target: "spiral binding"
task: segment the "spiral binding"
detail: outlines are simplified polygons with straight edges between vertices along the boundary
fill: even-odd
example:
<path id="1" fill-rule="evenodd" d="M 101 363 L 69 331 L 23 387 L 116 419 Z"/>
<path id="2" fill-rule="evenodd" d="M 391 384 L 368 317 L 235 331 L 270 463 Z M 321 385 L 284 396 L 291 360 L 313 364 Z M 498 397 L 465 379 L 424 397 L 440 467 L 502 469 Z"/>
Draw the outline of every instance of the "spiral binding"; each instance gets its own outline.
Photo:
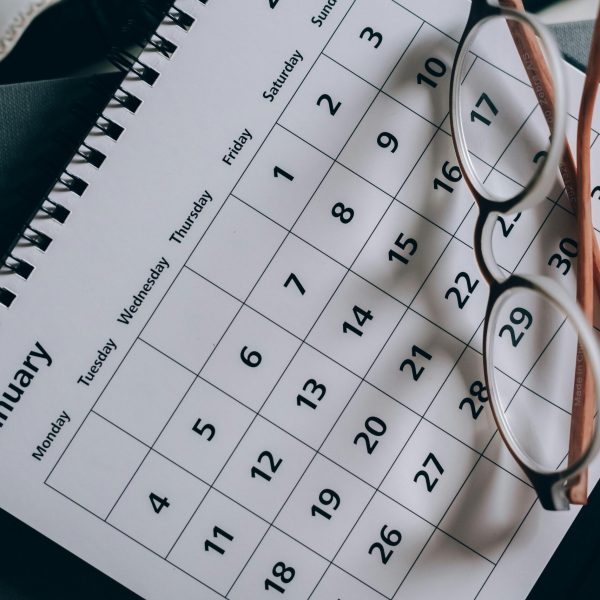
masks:
<path id="1" fill-rule="evenodd" d="M 14 255 L 16 244 L 32 246 L 44 253 L 50 245 L 53 238 L 32 226 L 35 216 L 21 232 L 7 256 L 0 263 L 0 272 L 16 275 L 26 280 L 34 270 L 34 266 L 27 261 Z M 145 63 L 138 57 L 126 50 L 114 48 L 109 54 L 108 60 L 121 71 L 124 80 L 126 76 L 134 76 L 152 86 L 160 75 L 158 71 Z M 158 20 L 159 24 L 169 22 L 188 32 L 194 21 L 193 17 L 175 5 L 176 0 L 167 0 L 160 9 L 149 5 L 144 6 L 145 11 Z M 139 45 L 145 50 L 157 52 L 169 59 L 177 49 L 177 45 L 156 31 L 149 35 L 139 30 L 134 32 L 137 36 Z M 64 168 L 53 187 L 59 184 L 75 195 L 82 196 L 89 185 L 86 181 Z M 38 210 L 59 224 L 64 224 L 69 216 L 70 210 L 46 196 Z M 111 93 L 111 100 L 132 113 L 136 112 L 143 101 L 120 85 Z M 125 128 L 102 113 L 97 113 L 92 128 L 96 128 L 113 140 L 118 140 Z M 85 141 L 80 144 L 75 153 L 79 158 L 97 168 L 101 167 L 107 155 Z M 18 295 L 15 291 L 0 285 L 0 304 L 9 308 Z M 201 4 L 206 4 L 209 0 L 198 0 Z"/>

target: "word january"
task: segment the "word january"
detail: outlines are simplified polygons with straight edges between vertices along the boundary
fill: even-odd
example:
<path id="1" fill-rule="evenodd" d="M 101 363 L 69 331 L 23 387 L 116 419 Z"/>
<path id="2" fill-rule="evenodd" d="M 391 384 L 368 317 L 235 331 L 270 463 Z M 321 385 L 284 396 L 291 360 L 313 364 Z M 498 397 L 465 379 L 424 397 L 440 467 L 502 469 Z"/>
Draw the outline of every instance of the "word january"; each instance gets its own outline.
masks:
<path id="1" fill-rule="evenodd" d="M 66 411 L 62 411 L 58 418 L 53 422 L 51 424 L 51 429 L 46 436 L 43 442 L 35 448 L 37 449 L 32 453 L 32 457 L 39 461 L 43 459 L 45 453 L 48 451 L 54 440 L 60 432 L 63 426 L 68 422 L 70 422 L 70 418 Z"/>
<path id="2" fill-rule="evenodd" d="M 96 358 L 86 374 L 79 377 L 77 381 L 79 383 L 89 386 L 95 377 L 95 376 L 102 367 L 109 354 L 118 348 L 116 344 L 110 337 L 109 339 L 102 348 L 97 350 L 97 358 Z"/>
<path id="3" fill-rule="evenodd" d="M 284 66 L 280 74 L 272 83 L 272 85 L 269 90 L 265 90 L 262 95 L 262 96 L 270 102 L 274 101 L 277 95 L 286 82 L 289 76 L 299 62 L 303 62 L 303 56 L 297 49 L 292 56 L 287 60 L 285 61 Z"/>
<path id="4" fill-rule="evenodd" d="M 169 264 L 165 258 L 161 257 L 155 267 L 151 268 L 150 275 L 139 291 L 133 295 L 133 301 L 129 308 L 125 307 L 116 320 L 121 323 L 127 325 L 129 324 L 149 293 L 164 270 L 169 268 Z"/>
<path id="5" fill-rule="evenodd" d="M 228 154 L 224 155 L 222 159 L 227 165 L 231 166 L 233 161 L 237 158 L 237 156 L 241 151 L 247 142 L 252 139 L 252 135 L 247 127 L 237 139 L 233 141 L 232 146 L 230 145 Z"/>
<path id="6" fill-rule="evenodd" d="M 0 401 L 0 407 L 10 413 L 14 410 L 14 405 L 20 401 L 25 391 L 31 384 L 36 374 L 39 370 L 40 366 L 50 366 L 53 360 L 40 343 L 36 341 L 35 345 L 35 349 L 30 350 L 21 366 L 13 376 L 14 383 L 10 383 L 7 390 L 1 395 L 5 399 Z M 9 415 L 0 411 L 0 426 L 2 428 Z M 12 404 L 8 404 L 5 400 L 8 400 Z M 45 361 L 45 364 L 41 361 Z"/>

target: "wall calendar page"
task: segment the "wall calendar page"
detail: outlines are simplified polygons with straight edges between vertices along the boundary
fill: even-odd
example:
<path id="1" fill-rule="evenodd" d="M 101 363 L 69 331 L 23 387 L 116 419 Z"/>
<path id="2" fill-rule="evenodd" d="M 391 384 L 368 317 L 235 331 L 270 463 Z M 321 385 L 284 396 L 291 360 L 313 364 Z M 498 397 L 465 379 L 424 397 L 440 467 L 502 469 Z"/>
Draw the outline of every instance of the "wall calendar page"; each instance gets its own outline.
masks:
<path id="1" fill-rule="evenodd" d="M 176 5 L 194 20 L 185 31 L 166 18 L 158 32 L 177 46 L 170 59 L 148 50 L 139 58 L 160 74 L 152 86 L 132 75 L 122 85 L 143 102 L 134 114 L 112 103 L 103 114 L 124 128 L 117 142 L 93 129 L 86 141 L 107 155 L 100 169 L 74 159 L 69 169 L 90 184 L 81 198 L 57 184 L 50 197 L 72 211 L 66 224 L 39 223 L 53 240 L 46 253 L 31 259 L 38 267 L 1 318 L 0 412 L 1 506 L 146 598 L 366 600 L 417 598 L 525 598 L 576 514 L 543 512 L 531 485 L 500 442 L 487 401 L 482 362 L 482 324 L 489 290 L 472 253 L 476 208 L 458 167 L 450 133 L 448 97 L 451 66 L 470 3 L 426 0 L 250 0 L 182 0 Z M 508 31 L 498 30 L 498 39 L 473 49 L 466 81 L 493 100 L 498 112 L 469 122 L 477 164 L 494 187 L 510 191 L 524 186 L 545 143 L 539 136 L 540 108 L 523 100 L 529 85 L 521 66 L 498 49 L 512 45 Z M 572 376 L 547 376 L 576 358 L 560 356 L 565 335 L 534 316 L 522 340 L 547 335 L 545 353 L 515 362 L 508 337 L 499 341 L 500 386 L 519 412 L 535 410 L 542 430 L 547 419 L 557 440 L 548 459 L 559 467 L 567 453 Z M 549 274 L 575 292 L 576 257 L 562 241 L 576 239 L 575 220 L 559 179 L 550 196 L 534 209 L 502 220 L 494 233 L 494 251 L 503 270 Z M 569 135 L 574 140 L 582 75 L 565 66 L 569 87 Z M 592 151 L 593 177 L 599 178 L 595 122 Z"/>

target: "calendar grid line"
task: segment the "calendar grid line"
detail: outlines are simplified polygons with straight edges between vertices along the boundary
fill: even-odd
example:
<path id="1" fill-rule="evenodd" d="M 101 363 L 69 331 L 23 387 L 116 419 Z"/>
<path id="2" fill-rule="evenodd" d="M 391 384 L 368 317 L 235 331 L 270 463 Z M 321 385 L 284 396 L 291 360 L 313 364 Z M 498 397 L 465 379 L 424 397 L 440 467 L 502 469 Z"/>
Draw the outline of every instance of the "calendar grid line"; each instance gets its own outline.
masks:
<path id="1" fill-rule="evenodd" d="M 364 111 L 361 117 L 354 127 L 336 156 L 319 185 L 312 195 L 311 198 L 316 194 L 325 178 L 335 164 L 339 162 L 338 160 L 343 151 L 376 100 L 383 87 L 391 74 L 404 55 L 410 44 L 409 44 L 396 63 L 388 76 L 379 89 L 378 93 L 375 95 Z M 338 290 L 345 280 L 351 269 L 345 267 L 346 271 L 313 323 L 313 324 L 304 337 L 303 341 L 275 384 L 275 385 L 260 407 L 257 415 L 260 414 L 270 395 L 286 372 L 289 366 L 312 331 Z M 239 578 L 246 568 L 256 551 L 260 546 L 268 533 L 273 524 L 300 482 L 318 454 L 316 451 L 313 456 L 300 476 L 272 521 L 270 526 L 262 537 L 258 545 L 248 559 L 237 577 L 232 584 L 227 594 L 228 595 L 235 586 Z M 284 240 L 287 239 L 287 236 L 292 234 L 292 230 L 306 208 L 310 202 L 310 199 L 298 217 L 294 220 L 293 224 L 289 227 L 288 232 Z M 361 380 L 345 406 L 348 406 L 361 385 L 363 378 Z M 334 424 L 330 429 L 330 433 L 341 417 L 345 410 L 344 407 L 336 419 Z M 416 32 L 411 39 L 411 44 L 417 34 Z M 323 445 L 329 434 L 327 434 L 324 439 L 321 445 Z M 363 249 L 368 240 L 362 245 Z"/>
<path id="2" fill-rule="evenodd" d="M 285 429 L 261 414 L 257 416 L 264 420 L 304 445 L 318 453 L 321 458 L 343 470 L 369 487 L 375 492 L 377 491 L 394 503 L 410 512 L 433 527 L 436 527 L 435 523 L 420 515 L 412 509 L 391 496 L 380 490 L 364 479 L 354 473 L 325 454 L 317 450 L 299 438 L 288 432 Z M 154 449 L 148 444 L 100 413 L 92 411 L 94 415 L 100 418 L 126 435 L 160 456 L 167 461 L 206 485 L 211 486 L 211 481 L 205 479 L 192 472 L 159 450 Z M 325 560 L 328 560 L 323 555 L 274 523 L 272 524 L 262 516 L 246 506 L 223 490 L 212 485 L 213 489 L 226 498 L 247 511 L 265 523 L 270 525 L 281 533 L 310 550 Z M 455 541 L 491 564 L 496 564 L 485 556 L 441 528 L 437 528 L 443 533 Z M 228 396 L 233 400 L 243 405 L 240 401 L 209 381 L 205 379 L 202 380 L 208 384 Z M 339 564 L 334 565 L 367 586 L 368 585 L 358 577 L 346 570 Z M 107 521 L 92 511 L 88 511 L 101 520 Z M 171 549 L 163 558 L 168 559 Z M 115 525 L 111 525 L 116 529 L 122 531 Z M 504 469 L 510 475 L 515 475 Z M 213 485 L 218 476 L 213 479 Z M 59 490 L 55 490 L 63 495 L 65 495 Z M 137 541 L 134 537 L 130 539 Z M 209 493 L 206 491 L 205 496 Z M 73 501 L 80 506 L 84 507 Z"/>
<path id="3" fill-rule="evenodd" d="M 479 595 L 489 579 L 497 564 L 510 546 L 514 538 L 534 506 L 535 501 L 531 506 L 513 534 L 496 562 L 485 556 L 440 527 L 441 523 L 453 505 L 475 469 L 482 459 L 531 488 L 530 484 L 519 477 L 484 454 L 496 436 L 497 431 L 493 433 L 484 448 L 480 452 L 432 421 L 427 414 L 442 391 L 446 383 L 454 372 L 468 348 L 481 356 L 481 352 L 471 346 L 481 326 L 477 327 L 467 343 L 416 310 L 412 306 L 454 239 L 472 250 L 472 246 L 457 237 L 458 232 L 472 209 L 467 210 L 454 233 L 449 232 L 397 198 L 403 188 L 412 175 L 440 131 L 449 136 L 442 126 L 448 115 L 443 118 L 440 124 L 436 125 L 422 115 L 406 106 L 395 98 L 384 92 L 383 88 L 412 44 L 425 23 L 437 29 L 421 17 L 415 14 L 421 22 L 416 32 L 380 88 L 374 85 L 338 61 L 332 58 L 325 52 L 334 36 L 356 3 L 356 0 L 353 1 L 329 38 L 263 140 L 210 222 L 159 301 L 103 388 L 80 425 L 61 453 L 44 481 L 46 485 L 85 510 L 105 522 L 113 528 L 167 562 L 178 570 L 197 581 L 223 598 L 228 598 L 240 578 L 263 543 L 271 529 L 277 531 L 325 561 L 327 565 L 311 592 L 311 598 L 333 565 L 383 598 L 390 598 L 397 594 L 437 531 L 451 539 L 492 565 L 492 569 L 487 575 L 477 594 Z M 48 482 L 54 470 L 88 418 L 92 413 L 128 436 L 136 440 L 149 449 L 105 518 L 103 519 L 54 487 Z M 164 557 L 108 521 L 113 511 L 152 452 L 161 457 L 187 474 L 207 485 L 207 489 L 196 507 Z M 183 369 L 193 375 L 193 380 L 177 403 L 174 409 L 150 445 L 140 439 L 95 410 L 97 404 L 104 393 L 138 341 L 151 348 Z M 251 553 L 224 595 L 170 560 L 170 555 L 212 490 L 220 494 L 267 525 L 265 532 L 255 544 Z M 194 385 L 198 381 L 202 381 L 219 391 L 238 404 L 248 409 L 254 414 L 217 474 L 208 482 L 184 467 L 155 448 L 162 434 L 171 422 Z M 375 497 L 377 493 L 416 516 L 433 528 L 399 585 L 391 596 L 386 595 L 356 575 L 335 562 L 336 558 L 352 534 Z M 456 340 L 464 346 L 453 365 L 422 414 L 404 404 L 372 383 L 367 378 L 374 365 L 407 314 L 409 310 Z M 233 316 L 198 371 L 191 370 L 168 353 L 162 350 L 142 337 L 155 314 L 184 270 L 192 273 L 240 303 Z M 231 196 L 285 231 L 285 235 L 244 299 L 240 299 L 233 293 L 218 285 L 188 265 L 190 259 L 197 249 L 226 204 L 231 205 Z M 423 421 L 479 455 L 439 520 L 437 525 L 381 490 L 383 483 L 402 454 Z M 391 400 L 417 416 L 417 423 L 399 451 L 389 468 L 376 486 L 366 481 L 349 469 L 323 453 L 322 448 L 359 391 L 365 385 L 377 390 Z M 271 425 L 312 451 L 313 455 L 272 519 L 265 518 L 235 499 L 215 485 L 253 426 L 258 421 L 263 421 Z M 335 165 L 339 165 L 378 190 L 391 200 L 380 218 L 370 232 L 366 240 L 348 267 L 299 235 L 292 231 Z M 373 492 L 335 553 L 332 559 L 328 559 L 311 545 L 296 538 L 275 523 L 305 477 L 317 457 L 320 457 L 368 486 Z M 252 294 L 279 253 L 285 243 L 291 237 L 299 240 L 345 269 L 345 273 L 320 311 L 304 338 L 290 331 L 279 323 L 248 303 Z M 354 76 L 365 82 L 378 91 L 352 130 L 349 137 L 336 156 L 332 157 L 284 126 L 279 122 L 287 108 L 302 86 L 321 56 L 323 56 Z M 354 390 L 317 448 L 315 444 L 306 442 L 296 435 L 291 433 L 271 419 L 261 413 L 274 392 L 304 346 L 311 349 L 339 366 L 359 380 Z M 403 310 L 399 319 L 368 368 L 362 376 L 357 374 L 351 369 L 318 348 L 306 341 L 350 273 L 396 302 Z M 278 327 L 300 343 L 257 409 L 251 408 L 201 374 L 244 309 L 251 311 Z M 266 142 L 270 139 L 277 126 L 316 150 L 332 161 L 315 190 L 309 196 L 304 206 L 289 228 L 283 226 L 241 198 L 234 192 Z M 353 268 L 359 257 L 396 201 L 401 205 L 450 236 L 448 241 L 435 261 L 431 269 L 411 299 L 409 303 L 403 302 L 370 281 L 365 277 L 355 272 Z M 391 99 L 436 128 L 431 138 L 406 176 L 395 195 L 389 194 L 371 181 L 352 170 L 339 161 L 340 156 L 371 109 L 380 94 Z M 561 324 L 521 382 L 505 373 L 507 377 L 518 385 L 512 397 L 510 403 L 523 387 L 555 407 L 568 414 L 566 410 L 524 384 L 526 379 L 560 330 Z M 564 191 L 554 200 L 547 198 L 553 205 L 520 258 L 517 267 L 521 262 L 548 220 L 557 205 L 569 212 L 566 208 L 558 203 Z M 493 166 L 483 161 L 490 169 L 485 179 L 485 182 L 495 171 L 514 181 L 496 168 L 502 157 L 535 110 L 535 107 L 516 132 Z M 393 3 L 414 14 L 396 0 L 392 0 Z M 479 56 L 475 55 L 475 59 L 469 68 L 466 78 Z M 451 39 L 446 33 L 439 31 Z M 480 59 L 489 64 L 485 59 Z"/>

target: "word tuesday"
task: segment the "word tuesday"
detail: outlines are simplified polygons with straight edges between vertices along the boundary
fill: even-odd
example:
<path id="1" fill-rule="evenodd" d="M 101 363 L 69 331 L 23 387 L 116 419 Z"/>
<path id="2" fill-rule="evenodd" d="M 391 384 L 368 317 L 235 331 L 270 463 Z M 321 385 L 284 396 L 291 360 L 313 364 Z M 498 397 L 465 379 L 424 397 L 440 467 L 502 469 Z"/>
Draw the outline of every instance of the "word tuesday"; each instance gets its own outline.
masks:
<path id="1" fill-rule="evenodd" d="M 266 99 L 270 102 L 274 101 L 276 96 L 279 92 L 286 82 L 289 75 L 298 63 L 303 61 L 303 57 L 298 49 L 294 53 L 289 59 L 285 61 L 284 66 L 279 76 L 276 80 L 273 81 L 270 90 L 265 90 L 262 95 Z"/>

